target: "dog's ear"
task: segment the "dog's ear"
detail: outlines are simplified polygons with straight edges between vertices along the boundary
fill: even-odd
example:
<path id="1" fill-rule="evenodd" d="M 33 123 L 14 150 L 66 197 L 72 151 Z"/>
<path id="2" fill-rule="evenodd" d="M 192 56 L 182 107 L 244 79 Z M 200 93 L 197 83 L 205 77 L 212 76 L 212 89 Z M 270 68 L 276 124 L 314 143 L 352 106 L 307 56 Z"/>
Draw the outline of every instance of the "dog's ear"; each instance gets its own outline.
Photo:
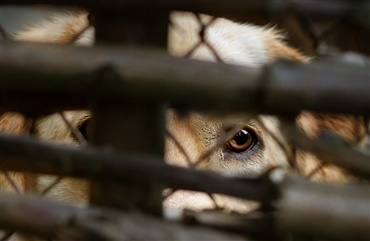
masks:
<path id="1" fill-rule="evenodd" d="M 271 48 L 272 54 L 274 55 L 273 58 L 277 60 L 284 60 L 298 62 L 303 63 L 307 63 L 309 62 L 311 58 L 306 56 L 301 53 L 296 49 L 289 46 L 282 42 L 278 43 L 277 43 L 272 47 Z"/>
<path id="2" fill-rule="evenodd" d="M 30 125 L 30 121 L 24 116 L 17 113 L 7 112 L 0 115 L 0 132 L 2 132 L 14 135 L 23 135 L 28 133 L 29 131 Z"/>
<path id="3" fill-rule="evenodd" d="M 32 124 L 30 120 L 24 116 L 17 113 L 7 112 L 0 115 L 0 133 L 5 133 L 13 135 L 26 135 L 30 132 L 31 124 Z M 3 172 L 5 173 L 0 172 L 0 187 L 8 191 L 17 192 L 23 192 L 26 187 L 25 184 L 25 177 L 23 174 L 10 172 Z"/>
<path id="4" fill-rule="evenodd" d="M 288 46 L 288 45 L 285 41 L 285 36 L 279 31 L 274 28 L 269 28 L 271 29 L 266 29 L 267 35 L 265 39 L 265 43 L 267 48 L 267 50 L 269 57 L 273 60 L 284 60 L 302 63 L 308 63 L 311 59 L 312 58 L 305 55 L 298 50 L 292 47 Z"/>

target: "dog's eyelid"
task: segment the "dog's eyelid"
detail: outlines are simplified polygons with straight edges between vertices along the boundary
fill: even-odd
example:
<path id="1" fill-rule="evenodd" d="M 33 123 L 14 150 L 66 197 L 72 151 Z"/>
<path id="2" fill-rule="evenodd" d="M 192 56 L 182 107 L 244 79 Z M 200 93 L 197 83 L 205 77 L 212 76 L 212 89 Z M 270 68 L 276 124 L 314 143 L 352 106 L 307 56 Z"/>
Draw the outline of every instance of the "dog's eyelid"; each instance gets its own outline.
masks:
<path id="1" fill-rule="evenodd" d="M 255 124 L 247 123 L 243 125 L 240 124 L 242 123 L 237 123 L 233 124 L 230 124 L 224 125 L 224 132 L 227 132 L 231 130 L 237 125 L 243 126 L 242 127 L 241 129 L 246 128 L 251 130 L 258 134 L 260 133 L 259 129 Z"/>

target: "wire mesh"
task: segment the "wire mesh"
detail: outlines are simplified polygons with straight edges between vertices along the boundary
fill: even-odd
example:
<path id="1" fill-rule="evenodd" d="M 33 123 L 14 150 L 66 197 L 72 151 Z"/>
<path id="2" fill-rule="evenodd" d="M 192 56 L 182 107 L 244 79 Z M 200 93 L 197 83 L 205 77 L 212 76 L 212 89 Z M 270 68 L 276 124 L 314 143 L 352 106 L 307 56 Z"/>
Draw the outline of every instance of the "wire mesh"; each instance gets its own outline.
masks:
<path id="1" fill-rule="evenodd" d="M 317 26 L 313 19 L 309 16 L 304 14 L 295 14 L 295 19 L 299 26 L 304 31 L 305 35 L 312 45 L 316 55 L 323 54 L 332 54 L 327 52 L 322 52 L 327 44 L 325 40 L 343 26 L 343 18 L 328 21 L 329 23 L 324 26 Z M 281 138 L 267 128 L 259 115 L 255 119 L 255 120 L 263 131 L 269 134 L 282 150 L 287 158 L 290 169 L 294 170 L 297 173 L 304 176 L 309 179 L 314 179 L 316 175 L 323 171 L 325 167 L 332 166 L 327 163 L 319 160 L 310 170 L 303 170 L 301 166 L 297 162 L 296 148 L 292 146 L 288 148 L 286 144 L 281 142 Z M 248 121 L 246 119 L 244 124 L 235 124 L 229 131 L 218 137 L 217 143 L 199 156 L 197 160 L 189 160 L 189 153 L 186 153 L 185 149 L 177 139 L 175 135 L 167 130 L 167 137 L 170 138 L 181 151 L 186 158 L 188 168 L 196 168 L 206 161 L 213 153 L 221 148 L 241 130 Z M 207 29 L 211 27 L 218 19 L 214 17 L 206 18 L 202 18 L 202 15 L 193 13 L 194 18 L 196 19 L 199 25 L 199 40 L 182 56 L 186 58 L 191 58 L 194 53 L 201 47 L 206 47 L 213 54 L 214 58 L 217 62 L 225 63 L 217 51 L 217 48 L 213 47 L 211 43 L 207 41 Z M 365 132 L 358 143 L 364 143 L 370 136 Z M 222 208 L 217 203 L 213 195 L 208 193 L 217 209 Z M 165 198 L 169 198 L 179 190 L 173 190 L 166 193 Z M 287 36 L 291 35 L 290 31 L 294 31 L 294 29 L 287 29 Z M 362 125 L 366 127 L 365 121 Z M 359 130 L 357 132 L 359 133 L 364 132 Z M 361 47 L 357 49 L 361 52 Z"/>
<path id="2" fill-rule="evenodd" d="M 176 134 L 167 129 L 166 132 L 166 137 L 172 141 L 185 158 L 187 167 L 190 168 L 196 168 L 202 165 L 202 163 L 207 161 L 211 155 L 221 148 L 241 130 L 245 124 L 235 124 L 229 128 L 230 129 L 217 138 L 217 142 L 211 147 L 194 160 L 190 158 L 190 154 L 186 150 L 176 136 Z M 319 30 L 310 17 L 301 15 L 297 17 L 297 21 L 305 32 L 314 47 L 315 51 L 319 51 L 322 45 L 325 45 L 325 40 L 331 36 L 337 29 L 341 27 L 343 23 L 341 19 L 339 20 L 335 19 L 327 26 Z M 209 17 L 206 22 L 199 13 L 192 13 L 200 26 L 199 37 L 199 41 L 183 56 L 189 58 L 202 46 L 207 48 L 218 62 L 224 62 L 221 56 L 217 51 L 217 48 L 207 41 L 207 29 L 211 27 L 218 19 L 214 17 Z M 302 175 L 304 175 L 308 178 L 312 178 L 320 171 L 328 165 L 320 161 L 310 172 L 305 173 L 296 162 L 295 148 L 287 149 L 285 144 L 281 143 L 279 137 L 275 134 L 269 131 L 264 124 L 260 117 L 256 117 L 256 121 L 263 130 L 269 134 L 280 147 L 287 157 L 290 168 Z M 80 146 L 84 146 L 88 145 L 87 141 L 78 128 L 65 117 L 64 113 L 60 112 L 59 116 L 74 138 L 75 138 Z M 365 131 L 356 144 L 364 149 L 369 146 L 370 127 L 368 120 L 364 120 L 363 124 Z M 55 179 L 46 187 L 37 194 L 41 196 L 45 196 L 65 178 L 63 177 L 55 177 Z M 15 192 L 21 193 L 22 189 L 7 171 L 2 171 Z M 89 25 L 74 36 L 69 43 L 73 43 L 81 37 L 91 25 Z M 207 193 L 217 209 L 222 208 L 211 193 Z M 164 195 L 165 200 L 179 190 L 167 190 Z M 5 39 L 10 39 L 4 30 L 0 25 L 1 36 Z M 0 240 L 8 240 L 12 237 L 13 232 L 9 232 Z M 359 51 L 362 48 L 358 47 Z"/>

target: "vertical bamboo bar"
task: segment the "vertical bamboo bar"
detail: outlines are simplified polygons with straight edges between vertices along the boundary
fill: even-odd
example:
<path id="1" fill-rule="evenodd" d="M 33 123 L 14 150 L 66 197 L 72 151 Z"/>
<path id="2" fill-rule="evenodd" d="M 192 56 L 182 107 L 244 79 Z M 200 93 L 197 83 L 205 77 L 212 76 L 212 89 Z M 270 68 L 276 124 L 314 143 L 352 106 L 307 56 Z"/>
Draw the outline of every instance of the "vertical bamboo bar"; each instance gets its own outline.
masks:
<path id="1" fill-rule="evenodd" d="M 130 153 L 150 154 L 163 156 L 164 144 L 164 111 L 162 103 L 147 103 L 136 100 L 128 99 L 122 106 L 122 102 L 118 105 L 111 101 L 99 99 L 93 106 L 92 111 L 93 115 L 92 128 L 92 142 L 97 145 L 112 148 Z M 167 44 L 167 33 L 168 15 L 167 11 L 153 13 L 148 10 L 136 9 L 129 9 L 124 12 L 104 12 L 94 11 L 93 23 L 96 29 L 96 43 L 116 43 L 128 45 L 150 46 L 165 49 Z M 129 180 L 124 184 L 120 184 L 92 182 L 90 198 L 91 203 L 122 209 L 139 209 L 158 216 L 162 215 L 162 185 L 158 183 L 133 183 Z M 98 82 L 104 86 L 115 80 L 113 69 L 107 68 L 98 74 Z M 142 70 L 145 71 L 145 65 Z"/>

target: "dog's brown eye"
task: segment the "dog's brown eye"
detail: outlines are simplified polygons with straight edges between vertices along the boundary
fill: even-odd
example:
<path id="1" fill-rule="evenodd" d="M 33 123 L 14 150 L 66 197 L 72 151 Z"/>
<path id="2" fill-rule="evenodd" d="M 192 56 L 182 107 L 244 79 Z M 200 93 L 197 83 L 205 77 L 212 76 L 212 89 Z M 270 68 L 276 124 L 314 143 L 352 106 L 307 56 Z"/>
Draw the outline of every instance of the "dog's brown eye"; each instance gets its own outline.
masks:
<path id="1" fill-rule="evenodd" d="M 255 135 L 254 131 L 247 127 L 242 129 L 237 133 L 236 135 L 225 144 L 225 148 L 229 151 L 234 152 L 242 152 L 246 151 L 250 149 L 256 144 L 257 140 L 256 133 Z"/>

